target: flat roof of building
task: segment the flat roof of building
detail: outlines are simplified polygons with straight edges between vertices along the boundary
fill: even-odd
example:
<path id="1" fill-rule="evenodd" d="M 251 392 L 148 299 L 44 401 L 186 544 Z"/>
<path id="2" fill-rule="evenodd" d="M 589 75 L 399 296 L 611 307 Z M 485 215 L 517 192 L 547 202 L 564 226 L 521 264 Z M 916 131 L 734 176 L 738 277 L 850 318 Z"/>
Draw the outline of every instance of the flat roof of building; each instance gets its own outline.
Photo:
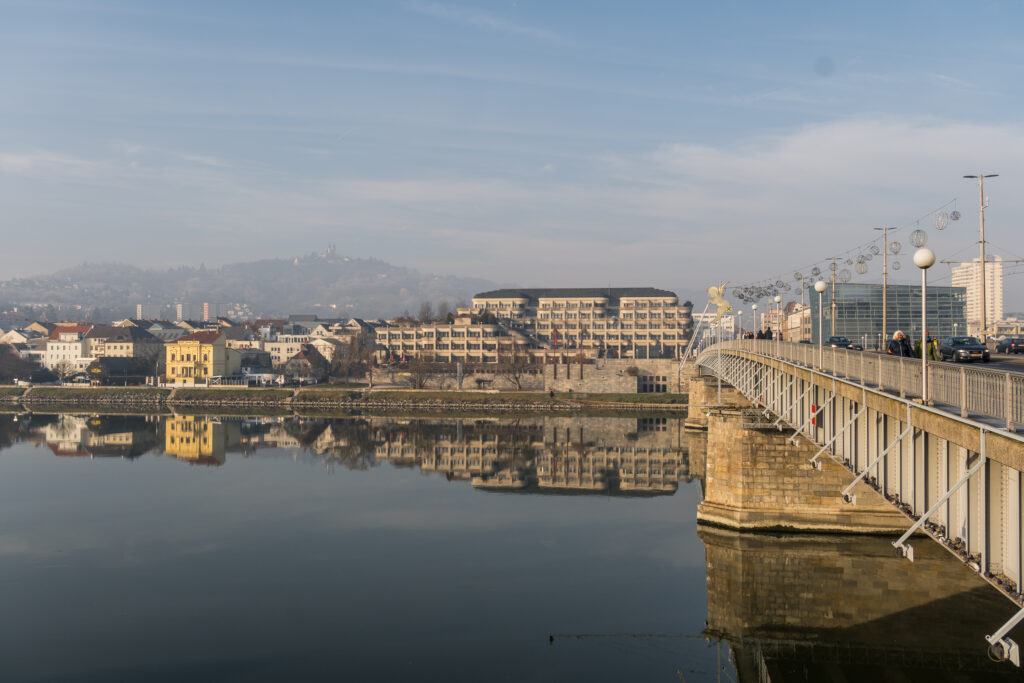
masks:
<path id="1" fill-rule="evenodd" d="M 625 297 L 655 297 L 662 298 L 667 297 L 676 298 L 676 294 L 670 291 L 651 287 L 638 287 L 610 288 L 529 288 L 523 289 L 513 288 L 499 289 L 475 294 L 473 299 L 488 298 L 524 298 L 528 300 L 537 300 L 541 298 L 596 298 L 619 299 Z"/>

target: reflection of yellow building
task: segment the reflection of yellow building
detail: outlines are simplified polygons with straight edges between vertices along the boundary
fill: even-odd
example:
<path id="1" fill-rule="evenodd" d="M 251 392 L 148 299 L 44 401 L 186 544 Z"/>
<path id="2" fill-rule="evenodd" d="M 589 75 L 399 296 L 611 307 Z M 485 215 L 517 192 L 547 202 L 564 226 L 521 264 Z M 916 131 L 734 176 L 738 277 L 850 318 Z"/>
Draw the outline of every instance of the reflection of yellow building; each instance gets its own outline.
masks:
<path id="1" fill-rule="evenodd" d="M 166 375 L 167 382 L 184 385 L 205 384 L 213 377 L 236 374 L 240 372 L 241 356 L 237 350 L 227 348 L 225 335 L 216 331 L 202 331 L 186 335 L 173 342 L 167 343 L 165 347 Z"/>
<path id="2" fill-rule="evenodd" d="M 213 465 L 222 465 L 225 461 L 225 447 L 226 443 L 223 425 L 216 421 L 203 417 L 180 415 L 172 415 L 167 418 L 165 424 L 165 440 L 164 453 L 198 464 Z"/>

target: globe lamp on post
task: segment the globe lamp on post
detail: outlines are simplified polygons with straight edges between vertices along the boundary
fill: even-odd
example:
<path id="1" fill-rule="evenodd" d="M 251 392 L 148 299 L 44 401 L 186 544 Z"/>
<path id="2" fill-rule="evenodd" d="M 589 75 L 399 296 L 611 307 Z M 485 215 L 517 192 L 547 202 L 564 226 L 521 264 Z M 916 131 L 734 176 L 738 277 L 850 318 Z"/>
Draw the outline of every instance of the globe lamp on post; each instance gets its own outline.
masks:
<path id="1" fill-rule="evenodd" d="M 827 288 L 827 284 L 822 280 L 818 280 L 814 285 L 814 289 L 818 293 L 819 297 L 818 325 L 819 359 L 819 370 L 823 364 L 823 330 L 822 307 L 823 303 L 822 298 L 823 293 Z"/>
<path id="2" fill-rule="evenodd" d="M 928 404 L 928 384 L 927 363 L 928 349 L 926 311 L 927 270 L 935 263 L 936 258 L 933 251 L 925 247 L 917 250 L 913 257 L 914 264 L 921 269 L 922 284 L 921 301 L 921 326 L 922 380 L 922 402 Z"/>
<path id="3" fill-rule="evenodd" d="M 752 322 L 751 320 L 752 331 L 755 338 L 759 329 L 757 317 L 757 310 L 758 306 L 756 303 L 751 305 L 752 311 Z"/>

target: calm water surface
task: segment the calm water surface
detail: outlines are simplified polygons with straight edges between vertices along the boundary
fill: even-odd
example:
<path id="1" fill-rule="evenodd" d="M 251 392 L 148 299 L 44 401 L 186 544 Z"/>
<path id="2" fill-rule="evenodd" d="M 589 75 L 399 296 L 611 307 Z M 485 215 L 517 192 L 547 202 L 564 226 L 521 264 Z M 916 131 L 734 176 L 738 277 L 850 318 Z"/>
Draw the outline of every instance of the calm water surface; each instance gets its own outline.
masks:
<path id="1" fill-rule="evenodd" d="M 699 486 L 685 479 L 685 437 L 665 420 L 299 420 L 46 416 L 4 422 L 9 445 L 0 456 L 0 680 L 499 680 L 714 680 L 719 651 L 700 637 L 706 617 L 704 550 L 694 528 Z M 561 638 L 549 634 L 661 633 L 689 639 Z"/>
<path id="2" fill-rule="evenodd" d="M 983 629 L 998 623 L 1009 606 L 943 553 L 923 549 L 916 567 L 894 557 L 887 539 L 782 537 L 696 529 L 703 468 L 678 420 L 662 418 L 338 419 L 41 415 L 0 416 L 0 681 L 289 681 L 293 680 L 594 681 L 879 680 L 1016 680 L 1007 670 L 976 673 Z"/>

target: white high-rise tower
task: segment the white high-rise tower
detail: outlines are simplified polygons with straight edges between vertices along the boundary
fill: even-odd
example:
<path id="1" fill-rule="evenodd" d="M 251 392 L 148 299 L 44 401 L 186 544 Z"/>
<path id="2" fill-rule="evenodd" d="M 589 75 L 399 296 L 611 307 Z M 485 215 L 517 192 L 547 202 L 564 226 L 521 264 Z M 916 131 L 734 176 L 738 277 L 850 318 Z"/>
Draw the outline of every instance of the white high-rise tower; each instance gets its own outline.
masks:
<path id="1" fill-rule="evenodd" d="M 981 278 L 980 257 L 952 268 L 952 286 L 966 287 L 966 314 L 969 333 L 975 335 L 980 334 L 981 314 Z M 987 256 L 985 272 L 986 285 L 986 317 L 989 327 L 1004 318 L 1003 291 L 1003 265 L 1001 256 Z"/>

